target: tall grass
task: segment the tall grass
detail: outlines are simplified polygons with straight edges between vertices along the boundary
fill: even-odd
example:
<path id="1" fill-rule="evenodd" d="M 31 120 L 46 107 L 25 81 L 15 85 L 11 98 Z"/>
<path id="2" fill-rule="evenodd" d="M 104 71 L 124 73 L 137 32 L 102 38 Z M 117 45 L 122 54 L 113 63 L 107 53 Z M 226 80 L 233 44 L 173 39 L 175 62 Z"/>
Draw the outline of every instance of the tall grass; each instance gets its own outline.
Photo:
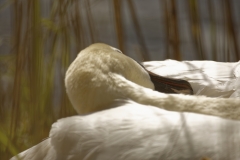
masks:
<path id="1" fill-rule="evenodd" d="M 64 83 L 64 77 L 66 69 L 80 50 L 92 43 L 100 41 L 114 45 L 127 54 L 134 51 L 127 42 L 137 44 L 142 51 L 134 53 L 144 60 L 151 60 L 151 48 L 152 42 L 147 38 L 146 34 L 149 29 L 143 27 L 144 17 L 139 16 L 143 10 L 138 9 L 142 2 L 135 0 L 128 0 L 124 2 L 120 0 L 52 0 L 46 1 L 34 0 L 6 0 L 0 6 L 0 14 L 4 14 L 6 10 L 10 11 L 11 25 L 11 29 L 7 38 L 2 37 L 0 45 L 0 76 L 1 80 L 0 91 L 0 159 L 8 159 L 13 155 L 30 147 L 38 143 L 42 140 L 47 137 L 52 123 L 58 119 L 76 114 L 72 108 L 65 92 Z M 233 14 L 232 1 L 224 0 L 220 0 L 222 13 L 217 13 L 213 1 L 202 2 L 195 0 L 187 0 L 183 1 L 183 7 L 179 9 L 179 1 L 173 0 L 158 0 L 154 1 L 159 7 L 156 17 L 159 14 L 161 24 L 165 28 L 159 31 L 164 35 L 163 39 L 166 45 L 163 45 L 165 49 L 164 53 L 160 52 L 155 54 L 163 54 L 163 57 L 180 60 L 184 59 L 183 47 L 186 43 L 183 39 L 182 26 L 182 19 L 178 17 L 184 13 L 183 9 L 187 10 L 186 20 L 190 29 L 188 32 L 192 40 L 191 46 L 196 51 L 191 54 L 201 60 L 208 59 L 224 61 L 234 61 L 239 60 L 240 56 L 239 49 L 239 37 L 235 26 L 239 25 L 236 18 Z M 205 3 L 208 7 L 210 33 L 207 38 L 210 43 L 205 42 L 202 16 L 199 10 L 201 5 L 198 3 Z M 126 35 L 128 29 L 126 23 L 128 18 L 132 23 L 133 31 L 136 36 L 136 42 L 129 41 Z M 108 34 L 109 30 L 102 30 L 98 28 L 103 23 L 109 23 L 115 32 L 114 35 Z M 114 15 L 100 15 L 95 11 L 100 6 L 105 10 L 111 10 Z M 223 41 L 219 41 L 219 34 L 225 35 Z M 223 26 L 224 31 L 220 32 L 219 24 Z M 113 18 L 113 21 L 107 22 L 108 17 Z M 5 54 L 3 47 L 9 48 Z M 106 39 L 103 35 L 113 36 Z M 220 22 L 217 14 L 221 14 Z M 1 17 L 1 25 L 5 22 Z M 126 16 L 125 11 L 127 10 L 129 14 Z M 156 25 L 159 25 L 159 21 L 156 21 Z M 0 32 L 2 28 L 0 25 Z"/>

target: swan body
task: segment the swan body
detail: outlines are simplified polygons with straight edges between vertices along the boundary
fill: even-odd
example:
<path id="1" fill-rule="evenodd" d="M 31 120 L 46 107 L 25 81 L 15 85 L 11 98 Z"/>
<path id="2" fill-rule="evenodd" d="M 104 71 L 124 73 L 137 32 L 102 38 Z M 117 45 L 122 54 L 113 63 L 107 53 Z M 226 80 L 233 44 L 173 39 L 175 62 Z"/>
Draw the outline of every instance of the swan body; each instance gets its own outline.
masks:
<path id="1" fill-rule="evenodd" d="M 103 160 L 160 160 L 189 160 L 196 159 L 200 160 L 204 158 L 223 160 L 239 160 L 240 154 L 240 121 L 228 120 L 217 117 L 197 114 L 193 113 L 183 113 L 168 111 L 151 106 L 148 106 L 136 103 L 130 100 L 114 102 L 111 109 L 101 111 L 85 116 L 75 116 L 61 119 L 54 123 L 51 130 L 49 138 L 39 144 L 18 155 L 25 160 Z"/>
<path id="2" fill-rule="evenodd" d="M 202 96 L 196 96 L 169 94 L 160 93 L 154 90 L 154 86 L 147 72 L 136 62 L 130 58 L 124 55 L 118 50 L 105 44 L 93 44 L 81 52 L 69 67 L 65 79 L 66 91 L 73 106 L 79 114 L 87 114 L 60 119 L 52 125 L 49 138 L 37 145 L 17 155 L 24 160 L 88 160 L 135 160 L 139 159 L 144 160 L 157 160 L 161 159 L 168 160 L 183 160 L 202 159 L 206 158 L 223 160 L 227 159 L 232 160 L 238 160 L 240 157 L 240 120 L 240 99 L 236 98 L 210 98 Z M 145 67 L 155 73 L 162 75 L 160 69 L 154 68 L 154 66 L 161 65 L 161 62 L 145 62 Z M 205 79 L 195 81 L 195 77 L 182 77 L 194 84 L 194 92 L 198 94 L 197 82 L 201 86 L 207 85 L 202 83 Z M 177 72 L 169 74 L 166 71 L 166 76 L 172 77 L 177 76 Z M 235 78 L 224 79 L 227 81 L 237 80 L 236 76 Z M 178 75 L 188 72 L 186 67 L 186 70 Z M 14 157 L 10 160 L 16 160 L 18 157 Z M 186 112 L 174 112 L 176 111 L 188 111 Z M 237 90 L 233 86 L 232 90 Z"/>

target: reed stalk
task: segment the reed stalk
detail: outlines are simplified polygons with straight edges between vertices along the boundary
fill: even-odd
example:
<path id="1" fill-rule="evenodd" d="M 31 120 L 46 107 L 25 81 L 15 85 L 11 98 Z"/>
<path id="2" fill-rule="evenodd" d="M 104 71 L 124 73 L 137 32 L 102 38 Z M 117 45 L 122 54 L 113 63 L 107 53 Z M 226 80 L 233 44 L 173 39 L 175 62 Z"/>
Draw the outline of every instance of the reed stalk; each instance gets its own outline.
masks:
<path id="1" fill-rule="evenodd" d="M 108 19 L 114 17 L 113 21 L 109 22 L 116 34 L 117 47 L 125 53 L 128 53 L 126 41 L 127 41 L 125 34 L 127 29 L 124 25 L 127 19 L 123 13 L 123 2 L 120 0 L 109 1 L 105 2 L 112 4 L 110 10 L 113 15 L 96 15 L 92 6 L 104 3 L 104 1 L 54 0 L 47 1 L 33 0 L 26 0 L 22 1 L 14 0 L 7 0 L 0 4 L 0 14 L 5 14 L 5 10 L 9 10 L 11 14 L 11 32 L 5 37 L 2 25 L 0 27 L 0 52 L 0 69 L 0 159 L 8 159 L 15 154 L 28 148 L 40 142 L 47 137 L 52 124 L 58 119 L 76 114 L 71 105 L 65 92 L 64 77 L 68 66 L 81 50 L 90 44 L 101 39 L 100 35 L 97 31 L 97 25 L 96 16 Z M 194 54 L 200 61 L 209 57 L 214 60 L 229 61 L 237 61 L 240 59 L 239 47 L 239 38 L 236 29 L 236 16 L 233 16 L 233 10 L 234 1 L 222 0 L 222 5 L 219 9 L 224 11 L 221 18 L 221 23 L 217 20 L 216 11 L 217 9 L 212 1 L 205 2 L 194 0 L 187 0 L 188 7 L 187 16 L 192 18 L 186 20 L 191 26 L 190 32 L 193 42 L 196 52 L 188 54 Z M 182 40 L 182 35 L 178 32 L 182 30 L 179 21 L 180 9 L 176 0 L 159 0 L 159 9 L 155 13 L 165 13 L 160 21 L 164 23 L 166 29 L 159 31 L 165 34 L 164 38 L 166 50 L 164 54 L 165 57 L 180 60 L 183 58 L 181 48 L 186 42 Z M 129 0 L 125 1 L 128 7 L 129 17 L 133 26 L 136 37 L 136 41 L 141 47 L 143 60 L 152 60 L 149 53 L 152 52 L 147 44 L 148 40 L 143 33 L 149 28 L 142 28 L 141 24 L 142 20 L 138 13 L 144 12 L 138 8 L 140 1 Z M 202 23 L 201 18 L 201 12 L 199 9 L 199 3 L 206 3 L 208 7 L 209 15 L 211 51 L 207 52 L 207 48 L 204 44 Z M 220 31 L 217 25 L 225 26 L 225 30 Z M 45 10 L 43 3 L 49 6 L 50 10 Z M 219 51 L 220 48 L 224 55 L 223 59 Z M 10 48 L 7 52 L 1 48 Z M 5 23 L 1 18 L 1 25 Z M 206 53 L 211 53 L 211 56 L 207 56 Z M 112 38 L 108 38 L 111 39 L 107 43 L 111 43 Z M 223 35 L 222 37 L 217 34 Z"/>

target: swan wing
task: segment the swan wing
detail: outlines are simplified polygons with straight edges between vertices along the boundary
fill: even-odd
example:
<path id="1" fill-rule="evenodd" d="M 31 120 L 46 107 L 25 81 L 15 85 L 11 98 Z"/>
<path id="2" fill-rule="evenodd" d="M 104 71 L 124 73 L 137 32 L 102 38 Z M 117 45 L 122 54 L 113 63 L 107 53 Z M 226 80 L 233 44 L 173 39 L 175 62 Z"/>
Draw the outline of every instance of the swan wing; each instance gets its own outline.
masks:
<path id="1" fill-rule="evenodd" d="M 175 78 L 187 80 L 191 85 L 194 91 L 194 94 L 207 96 L 212 97 L 224 97 L 226 98 L 231 97 L 235 98 L 240 97 L 240 61 L 233 63 L 228 63 L 209 61 L 184 61 L 168 60 L 163 61 L 158 61 L 144 62 L 143 65 L 149 70 L 154 73 L 159 75 L 164 76 L 171 78 Z"/>
<path id="2" fill-rule="evenodd" d="M 200 159 L 206 157 L 213 159 L 226 160 L 226 159 L 237 160 L 240 156 L 240 128 L 239 130 L 240 121 L 228 120 L 216 117 L 203 115 L 192 113 L 181 113 L 168 111 L 154 107 L 139 104 L 129 100 L 130 101 L 118 102 L 114 103 L 115 108 L 110 109 L 83 116 L 75 116 L 58 120 L 52 127 L 50 134 L 50 138 L 22 153 L 19 156 L 25 160 L 27 159 L 36 160 L 34 159 L 52 160 L 135 160 L 139 159 L 144 160 L 157 160 L 161 159 L 168 160 L 172 160 Z"/>
<path id="3" fill-rule="evenodd" d="M 10 159 L 11 160 L 52 160 L 50 159 L 55 160 L 56 158 L 56 152 L 52 146 L 50 138 L 47 138 L 38 144 L 20 153 L 16 156 Z"/>

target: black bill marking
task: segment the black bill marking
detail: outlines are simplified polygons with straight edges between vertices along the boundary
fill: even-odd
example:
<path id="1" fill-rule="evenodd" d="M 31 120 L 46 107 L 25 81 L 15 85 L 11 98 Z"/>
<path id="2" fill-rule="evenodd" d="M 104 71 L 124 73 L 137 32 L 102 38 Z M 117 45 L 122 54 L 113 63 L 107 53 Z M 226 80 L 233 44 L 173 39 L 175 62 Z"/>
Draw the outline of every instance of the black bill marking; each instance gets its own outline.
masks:
<path id="1" fill-rule="evenodd" d="M 169 78 L 158 75 L 152 72 L 147 70 L 143 65 L 139 63 L 148 73 L 155 87 L 155 90 L 164 93 L 181 94 L 186 94 L 193 95 L 193 90 L 189 82 L 185 81 L 187 80 L 177 79 Z"/>
<path id="2" fill-rule="evenodd" d="M 193 90 L 189 82 L 186 81 L 181 79 L 165 78 L 167 77 L 160 76 L 151 72 L 147 70 L 145 70 L 149 73 L 151 80 L 153 83 L 155 87 L 155 90 L 160 92 L 167 93 L 174 93 L 188 94 L 193 95 Z"/>

